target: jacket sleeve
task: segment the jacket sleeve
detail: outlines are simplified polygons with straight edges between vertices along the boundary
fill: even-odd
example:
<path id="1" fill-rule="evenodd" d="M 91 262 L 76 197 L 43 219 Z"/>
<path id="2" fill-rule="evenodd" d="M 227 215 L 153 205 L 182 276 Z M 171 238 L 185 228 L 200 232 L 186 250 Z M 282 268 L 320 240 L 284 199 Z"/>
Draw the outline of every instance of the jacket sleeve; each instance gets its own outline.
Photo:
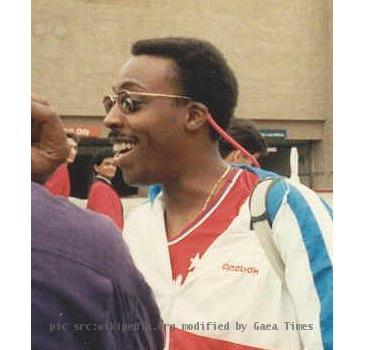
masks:
<path id="1" fill-rule="evenodd" d="M 304 348 L 310 350 L 329 350 L 333 348 L 333 288 L 332 265 L 332 209 L 320 199 L 315 192 L 304 186 L 286 179 L 275 184 L 269 191 L 267 195 L 267 209 L 269 221 L 272 226 L 273 239 L 285 266 L 284 277 L 287 288 L 294 302 L 297 319 L 297 323 L 308 326 L 300 327 L 300 333 Z"/>
<path id="2" fill-rule="evenodd" d="M 124 270 L 120 272 L 119 281 L 110 279 L 106 276 L 80 263 L 60 257 L 48 252 L 32 251 L 32 348 L 41 350 L 56 349 L 88 349 L 161 350 L 163 346 L 162 322 L 150 289 L 125 255 L 126 250 L 120 250 L 120 258 L 115 260 L 115 252 L 112 252 L 112 261 L 118 266 L 125 265 Z M 127 285 L 138 290 L 133 294 L 124 288 Z M 121 278 L 125 281 L 123 285 Z"/>

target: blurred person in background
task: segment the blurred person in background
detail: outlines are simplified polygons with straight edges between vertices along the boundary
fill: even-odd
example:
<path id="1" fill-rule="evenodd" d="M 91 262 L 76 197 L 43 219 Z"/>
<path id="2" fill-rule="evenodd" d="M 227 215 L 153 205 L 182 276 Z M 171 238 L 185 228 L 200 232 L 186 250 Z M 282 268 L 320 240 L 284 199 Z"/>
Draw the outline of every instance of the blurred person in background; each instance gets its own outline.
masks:
<path id="1" fill-rule="evenodd" d="M 236 141 L 246 149 L 258 160 L 267 155 L 267 148 L 266 141 L 257 128 L 254 123 L 248 120 L 233 118 L 226 132 Z M 219 144 L 219 150 L 222 157 L 227 163 L 242 164 L 252 165 L 252 161 L 244 156 L 240 151 L 236 149 L 224 139 L 220 139 Z"/>
<path id="2" fill-rule="evenodd" d="M 123 229 L 123 209 L 120 197 L 119 196 L 113 187 L 112 182 L 117 170 L 114 159 L 114 152 L 111 150 L 102 150 L 95 156 L 93 164 L 93 170 L 95 174 L 95 179 L 89 191 L 87 204 L 87 208 L 96 212 L 106 215 L 112 219 L 119 229 Z"/>
<path id="3" fill-rule="evenodd" d="M 77 156 L 78 150 L 79 137 L 75 133 L 71 132 L 66 132 L 66 135 L 69 148 L 69 153 L 67 158 L 65 162 L 60 165 L 45 184 L 45 186 L 48 190 L 50 192 L 55 195 L 59 195 L 68 198 L 71 193 L 71 186 L 69 172 L 68 168 L 68 164 L 72 164 Z"/>

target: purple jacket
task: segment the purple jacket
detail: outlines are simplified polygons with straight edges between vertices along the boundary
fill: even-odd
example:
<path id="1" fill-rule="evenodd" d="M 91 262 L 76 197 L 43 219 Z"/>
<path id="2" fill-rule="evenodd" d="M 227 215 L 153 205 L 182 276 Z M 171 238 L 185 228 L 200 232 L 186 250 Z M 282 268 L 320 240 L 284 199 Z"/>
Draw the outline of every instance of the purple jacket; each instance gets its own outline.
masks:
<path id="1" fill-rule="evenodd" d="M 51 195 L 43 186 L 32 182 L 32 349 L 69 349 L 103 349 L 107 350 L 122 349 L 140 350 L 154 349 L 158 350 L 163 348 L 163 339 L 160 315 L 150 290 L 140 273 L 136 269 L 120 234 L 111 220 L 90 211 L 79 208 L 62 198 Z"/>

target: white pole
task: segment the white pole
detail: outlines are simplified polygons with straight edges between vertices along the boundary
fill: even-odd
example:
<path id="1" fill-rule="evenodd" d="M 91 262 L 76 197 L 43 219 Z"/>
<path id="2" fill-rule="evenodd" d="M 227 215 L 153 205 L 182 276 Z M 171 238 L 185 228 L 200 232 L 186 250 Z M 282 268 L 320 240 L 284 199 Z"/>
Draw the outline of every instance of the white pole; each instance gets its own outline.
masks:
<path id="1" fill-rule="evenodd" d="M 290 166 L 291 174 L 290 178 L 292 181 L 300 183 L 300 181 L 298 173 L 299 164 L 298 157 L 298 152 L 296 147 L 292 147 L 291 149 L 290 156 Z"/>

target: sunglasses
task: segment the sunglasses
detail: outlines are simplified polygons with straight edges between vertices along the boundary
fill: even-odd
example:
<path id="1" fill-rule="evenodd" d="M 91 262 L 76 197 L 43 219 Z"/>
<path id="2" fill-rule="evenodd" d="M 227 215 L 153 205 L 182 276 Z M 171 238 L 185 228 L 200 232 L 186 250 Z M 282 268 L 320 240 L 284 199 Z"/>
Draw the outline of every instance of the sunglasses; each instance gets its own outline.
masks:
<path id="1" fill-rule="evenodd" d="M 108 95 L 104 97 L 103 102 L 105 106 L 108 113 L 116 102 L 124 114 L 131 114 L 137 111 L 140 107 L 143 102 L 138 97 L 166 98 L 175 99 L 182 99 L 188 101 L 194 101 L 190 97 L 178 95 L 158 94 L 154 93 L 140 92 L 133 92 L 126 90 L 120 90 L 114 95 Z M 259 168 L 260 166 L 256 158 L 251 155 L 246 149 L 237 142 L 222 129 L 215 121 L 207 108 L 207 121 L 216 132 L 236 149 L 240 150 L 244 156 L 251 160 L 254 165 Z"/>
<path id="2" fill-rule="evenodd" d="M 137 111 L 144 102 L 138 97 L 166 98 L 177 99 L 182 99 L 188 101 L 192 100 L 190 97 L 178 95 L 158 94 L 154 93 L 140 92 L 133 92 L 126 90 L 120 90 L 114 95 L 107 95 L 106 98 L 108 97 L 113 105 L 117 103 L 122 112 L 126 114 L 131 114 Z"/>

